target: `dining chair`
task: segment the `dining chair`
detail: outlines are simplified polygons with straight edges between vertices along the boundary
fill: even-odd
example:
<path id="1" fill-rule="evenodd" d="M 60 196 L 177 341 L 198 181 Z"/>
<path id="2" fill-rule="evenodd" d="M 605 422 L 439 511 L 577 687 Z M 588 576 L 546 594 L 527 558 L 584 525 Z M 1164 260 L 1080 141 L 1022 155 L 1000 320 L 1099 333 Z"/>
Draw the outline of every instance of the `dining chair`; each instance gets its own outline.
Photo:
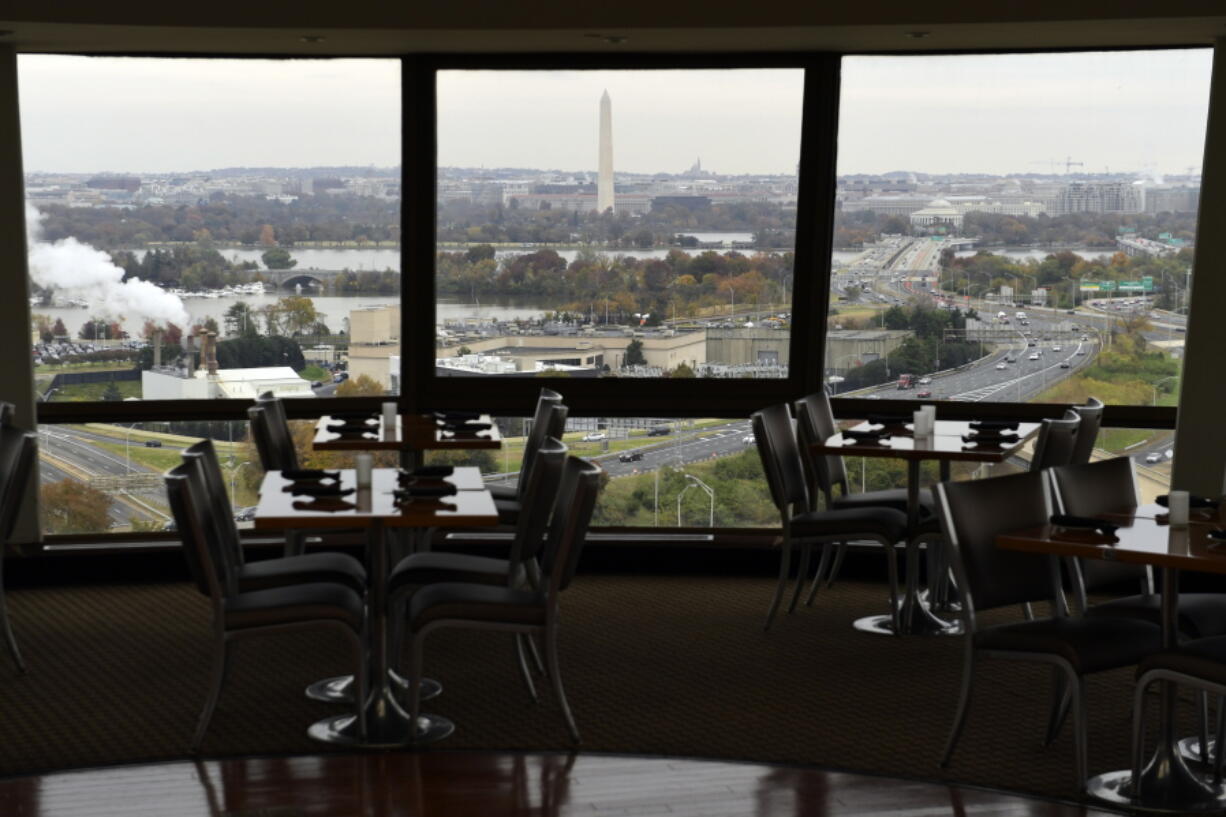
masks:
<path id="1" fill-rule="evenodd" d="M 538 449 L 545 440 L 550 437 L 561 439 L 563 433 L 549 433 L 558 430 L 549 424 L 551 406 L 561 405 L 562 395 L 550 389 L 542 388 L 539 393 L 530 428 L 525 440 L 519 475 L 515 486 L 493 485 L 489 486 L 490 493 L 495 500 L 520 500 L 523 496 L 525 477 L 530 471 Z M 563 414 L 563 425 L 566 418 Z"/>
<path id="2" fill-rule="evenodd" d="M 1073 461 L 1081 419 L 1075 411 L 1068 409 L 1060 419 L 1044 418 L 1042 422 L 1029 467 L 1029 471 L 1036 472 L 1048 468 L 1066 465 Z"/>
<path id="3" fill-rule="evenodd" d="M 829 397 L 824 390 L 795 401 L 797 435 L 810 493 L 810 510 L 818 510 L 819 498 L 823 499 L 827 510 L 869 507 L 889 507 L 906 513 L 908 509 L 907 488 L 883 489 L 853 493 L 843 457 L 839 454 L 820 454 L 813 451 L 812 446 L 823 442 L 838 432 Z M 811 605 L 820 586 L 830 587 L 837 577 L 849 547 L 848 542 L 824 543 L 805 604 Z M 930 494 L 921 491 L 919 521 L 916 529 L 907 532 L 908 538 L 940 538 Z"/>
<path id="4" fill-rule="evenodd" d="M 239 532 L 234 522 L 232 506 L 226 492 L 225 482 L 212 441 L 204 439 L 183 450 L 184 460 L 198 469 L 205 496 L 209 503 L 210 532 L 215 543 L 226 555 L 222 568 L 231 573 L 232 584 L 241 592 L 312 582 L 340 583 L 363 595 L 367 586 L 366 571 L 359 560 L 345 553 L 329 551 L 278 557 L 251 562 L 246 561 Z"/>
<path id="5" fill-rule="evenodd" d="M 522 509 L 530 499 L 527 493 L 527 489 L 540 447 L 543 441 L 547 439 L 561 440 L 564 433 L 568 412 L 568 406 L 553 400 L 551 396 L 538 410 L 538 419 L 534 420 L 532 432 L 526 445 L 532 444 L 535 449 L 532 458 L 522 465 L 513 497 L 507 495 L 509 486 L 502 486 L 502 495 L 494 494 L 494 503 L 499 515 L 499 525 L 515 527 Z M 540 428 L 541 440 L 533 443 L 532 438 Z"/>
<path id="6" fill-rule="evenodd" d="M 1079 792 L 1087 779 L 1085 675 L 1132 665 L 1160 647 L 1162 630 L 1155 624 L 1134 619 L 1069 615 L 1063 601 L 1057 557 L 998 548 L 994 541 L 999 534 L 1048 524 L 1053 508 L 1046 473 L 1038 471 L 967 482 L 944 482 L 932 489 L 945 537 L 948 559 L 960 591 L 965 653 L 960 695 L 953 724 L 940 765 L 949 765 L 965 723 L 971 700 L 976 660 L 988 658 L 1036 662 L 1058 669 L 1065 684 L 1052 686 L 1052 712 L 1054 716 L 1068 695 L 1074 723 L 1074 764 Z M 989 609 L 1046 601 L 1050 604 L 1050 617 L 991 626 L 980 626 L 978 616 Z"/>
<path id="7" fill-rule="evenodd" d="M 1099 430 L 1101 425 L 1104 408 L 1104 403 L 1097 398 L 1090 396 L 1085 405 L 1071 407 L 1073 411 L 1080 417 L 1081 422 L 1079 427 L 1072 457 L 1070 462 L 1076 464 L 1084 464 L 1089 462 L 1096 443 Z"/>
<path id="8" fill-rule="evenodd" d="M 504 631 L 540 637 L 543 641 L 547 670 L 573 742 L 579 743 L 580 736 L 563 687 L 557 649 L 557 636 L 560 623 L 559 594 L 569 586 L 575 573 L 604 473 L 600 467 L 582 458 L 570 457 L 565 464 L 556 495 L 547 539 L 541 553 L 541 568 L 547 579 L 541 588 L 494 587 L 487 584 L 444 582 L 427 585 L 414 592 L 408 601 L 407 630 L 409 641 L 409 662 L 411 721 L 415 722 L 419 714 L 424 641 L 433 632 L 446 628 Z"/>
<path id="9" fill-rule="evenodd" d="M 528 587 L 539 591 L 543 585 L 539 557 L 568 452 L 567 446 L 557 439 L 547 438 L 540 444 L 526 483 L 522 510 L 518 515 L 515 533 L 507 559 L 441 551 L 425 551 L 405 556 L 389 573 L 387 593 L 392 612 L 394 656 L 402 655 L 406 604 L 411 593 L 423 586 L 443 582 L 463 582 L 522 589 Z M 530 654 L 538 669 L 545 669 L 535 646 L 528 636 L 516 632 L 515 645 L 523 680 L 532 698 L 536 700 L 536 691 L 526 662 Z"/>
<path id="10" fill-rule="evenodd" d="M 311 629 L 339 632 L 351 646 L 358 689 L 357 701 L 365 702 L 367 689 L 366 650 L 366 616 L 362 596 L 343 584 L 315 582 L 240 593 L 232 579 L 235 571 L 226 568 L 227 555 L 210 534 L 210 503 L 197 465 L 185 462 L 168 472 L 164 478 L 169 503 L 192 579 L 198 591 L 209 599 L 212 612 L 213 656 L 208 695 L 191 744 L 193 754 L 199 750 L 217 705 L 225 679 L 231 643 L 246 636 Z M 359 729 L 365 735 L 365 707 L 356 706 Z"/>
<path id="11" fill-rule="evenodd" d="M 788 611 L 794 610 L 807 573 L 812 545 L 868 539 L 881 544 L 886 551 L 891 613 L 897 630 L 898 588 L 895 544 L 904 538 L 907 526 L 907 514 L 893 508 L 876 506 L 817 511 L 813 510 L 789 405 L 785 403 L 767 407 L 751 414 L 751 424 L 773 502 L 781 516 L 780 568 L 775 591 L 769 607 L 765 627 L 769 630 L 780 606 L 789 579 L 792 549 L 799 547 L 801 552 L 796 585 Z"/>
<path id="12" fill-rule="evenodd" d="M 7 423 L 0 427 L 0 549 L 5 548 L 11 540 L 17 520 L 26 498 L 27 478 L 36 461 L 37 438 L 34 433 L 24 431 Z M 3 582 L 4 553 L 0 550 L 0 623 L 9 652 L 19 672 L 25 673 L 26 667 L 13 632 L 8 614 Z"/>

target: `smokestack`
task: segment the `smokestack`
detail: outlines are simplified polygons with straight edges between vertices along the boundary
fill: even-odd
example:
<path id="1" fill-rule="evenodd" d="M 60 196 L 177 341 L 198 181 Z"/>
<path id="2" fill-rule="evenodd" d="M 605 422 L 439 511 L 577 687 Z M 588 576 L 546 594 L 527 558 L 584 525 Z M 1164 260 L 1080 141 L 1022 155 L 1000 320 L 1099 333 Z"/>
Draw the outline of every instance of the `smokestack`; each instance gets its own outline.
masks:
<path id="1" fill-rule="evenodd" d="M 205 334 L 205 350 L 207 370 L 210 377 L 216 377 L 218 373 L 218 366 L 216 354 L 217 340 L 217 332 L 209 332 Z"/>
<path id="2" fill-rule="evenodd" d="M 197 368 L 194 345 L 195 336 L 189 333 L 183 332 L 184 352 L 184 357 L 187 371 L 189 375 Z"/>
<path id="3" fill-rule="evenodd" d="M 153 349 L 153 361 L 152 365 L 155 370 L 159 369 L 162 364 L 162 345 L 163 331 L 160 329 L 155 329 L 152 335 Z"/>

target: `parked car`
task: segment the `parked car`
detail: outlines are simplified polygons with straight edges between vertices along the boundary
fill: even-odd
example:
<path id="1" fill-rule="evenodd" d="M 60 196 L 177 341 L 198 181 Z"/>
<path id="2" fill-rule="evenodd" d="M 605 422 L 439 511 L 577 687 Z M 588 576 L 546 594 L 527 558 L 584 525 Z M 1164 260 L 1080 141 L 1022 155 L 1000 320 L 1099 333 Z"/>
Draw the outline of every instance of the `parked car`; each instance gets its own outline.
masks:
<path id="1" fill-rule="evenodd" d="M 583 436 L 582 441 L 585 442 L 599 442 L 607 439 L 607 435 L 603 432 L 589 432 Z"/>
<path id="2" fill-rule="evenodd" d="M 618 460 L 625 463 L 639 461 L 644 457 L 640 451 L 634 450 L 636 451 L 626 451 L 619 453 Z"/>
<path id="3" fill-rule="evenodd" d="M 648 432 L 647 436 L 664 436 L 670 434 L 672 430 L 671 426 L 659 425 L 651 428 Z"/>

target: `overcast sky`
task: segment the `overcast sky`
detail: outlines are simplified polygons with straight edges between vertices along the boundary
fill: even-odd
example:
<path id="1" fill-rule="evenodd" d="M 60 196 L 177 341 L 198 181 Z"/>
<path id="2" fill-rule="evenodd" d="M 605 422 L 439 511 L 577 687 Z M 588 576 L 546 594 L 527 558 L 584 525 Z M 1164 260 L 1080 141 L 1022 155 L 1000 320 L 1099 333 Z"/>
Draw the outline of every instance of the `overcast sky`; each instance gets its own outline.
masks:
<path id="1" fill-rule="evenodd" d="M 1212 52 L 1210 50 L 941 57 L 849 57 L 844 61 L 838 172 L 1050 172 L 1053 160 L 1086 163 L 1074 170 L 1182 173 L 1201 164 Z M 31 55 L 19 57 L 23 145 L 26 171 L 99 172 L 168 172 L 243 166 L 395 165 L 399 163 L 399 64 L 393 60 L 277 61 L 98 58 Z M 703 167 L 719 173 L 794 173 L 798 156 L 803 77 L 796 69 L 722 71 L 524 72 L 444 72 L 439 80 L 439 161 L 442 165 L 595 170 L 599 95 L 607 88 L 612 99 L 615 169 L 636 172 L 680 172 L 701 158 Z"/>

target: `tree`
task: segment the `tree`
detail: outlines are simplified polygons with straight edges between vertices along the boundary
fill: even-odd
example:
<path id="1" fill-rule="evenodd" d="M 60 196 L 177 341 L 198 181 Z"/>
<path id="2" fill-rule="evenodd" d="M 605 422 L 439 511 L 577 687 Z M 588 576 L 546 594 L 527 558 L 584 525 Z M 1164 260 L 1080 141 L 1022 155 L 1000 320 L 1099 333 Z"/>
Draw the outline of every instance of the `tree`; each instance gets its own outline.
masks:
<path id="1" fill-rule="evenodd" d="M 264 224 L 259 235 L 259 243 L 265 246 L 272 247 L 276 245 L 276 240 L 274 230 L 270 224 Z"/>
<path id="2" fill-rule="evenodd" d="M 642 341 L 638 339 L 634 339 L 627 345 L 623 363 L 624 366 L 640 365 L 646 365 L 647 363 L 643 350 L 643 345 Z"/>
<path id="3" fill-rule="evenodd" d="M 122 394 L 114 380 L 112 379 L 103 392 L 101 399 L 104 401 L 112 401 L 110 402 L 122 401 Z"/>
<path id="4" fill-rule="evenodd" d="M 32 325 L 42 341 L 45 343 L 51 342 L 54 338 L 53 326 L 50 317 L 44 314 L 33 313 L 31 316 Z"/>
<path id="5" fill-rule="evenodd" d="M 365 374 L 361 374 L 356 378 L 350 378 L 338 386 L 335 392 L 335 396 L 340 397 L 365 396 L 380 396 L 385 394 L 385 388 L 375 379 Z"/>
<path id="6" fill-rule="evenodd" d="M 675 378 L 695 378 L 696 374 L 691 367 L 684 363 L 680 363 L 676 368 L 671 371 L 668 377 Z"/>
<path id="7" fill-rule="evenodd" d="M 40 493 L 43 518 L 48 533 L 60 534 L 73 533 L 95 533 L 108 530 L 110 521 L 109 516 L 111 501 L 106 494 L 93 488 L 82 482 L 70 478 L 43 486 Z"/>
<path id="8" fill-rule="evenodd" d="M 297 261 L 293 259 L 289 251 L 283 248 L 276 247 L 266 251 L 260 256 L 266 267 L 271 270 L 287 270 L 296 266 Z"/>
<path id="9" fill-rule="evenodd" d="M 282 298 L 278 301 L 277 307 L 282 325 L 289 334 L 299 334 L 317 322 L 318 318 L 318 313 L 311 298 L 304 296 L 290 296 Z"/>
<path id="10" fill-rule="evenodd" d="M 259 333 L 257 316 L 251 306 L 246 301 L 237 301 L 227 309 L 223 316 L 223 321 L 227 335 L 246 337 L 256 337 Z"/>
<path id="11" fill-rule="evenodd" d="M 67 337 L 69 333 L 61 318 L 56 318 L 55 322 L 52 328 L 53 335 L 58 338 Z"/>

